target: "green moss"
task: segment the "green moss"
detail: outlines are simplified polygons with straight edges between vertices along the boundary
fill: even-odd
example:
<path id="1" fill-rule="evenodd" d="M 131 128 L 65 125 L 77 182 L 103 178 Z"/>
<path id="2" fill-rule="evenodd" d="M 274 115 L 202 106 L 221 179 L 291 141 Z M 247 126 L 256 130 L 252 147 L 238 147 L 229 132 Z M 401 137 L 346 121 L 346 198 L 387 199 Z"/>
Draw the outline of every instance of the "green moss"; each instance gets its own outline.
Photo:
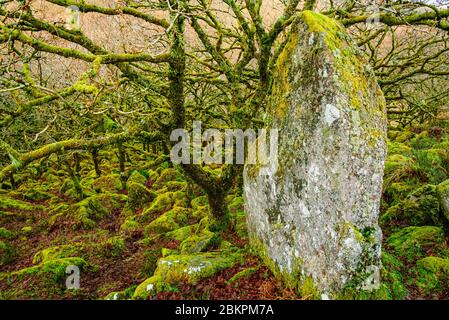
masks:
<path id="1" fill-rule="evenodd" d="M 180 244 L 181 254 L 191 254 L 200 252 L 205 251 L 209 248 L 216 247 L 222 239 L 218 235 L 206 229 L 205 229 L 200 232 L 192 235 L 187 238 Z"/>
<path id="2" fill-rule="evenodd" d="M 206 278 L 212 276 L 221 270 L 232 267 L 237 262 L 241 260 L 242 256 L 238 253 L 230 251 L 228 252 L 209 252 L 191 255 L 176 255 L 160 258 L 153 276 L 145 281 L 137 287 L 133 297 L 137 299 L 144 298 L 154 295 L 162 291 L 170 290 L 182 281 L 186 281 L 189 283 L 195 283 L 200 279 Z"/>
<path id="3" fill-rule="evenodd" d="M 84 249 L 84 245 L 81 243 L 75 243 L 71 244 L 50 247 L 39 251 L 34 255 L 32 260 L 33 264 L 43 263 L 52 260 L 71 257 L 75 257 L 79 255 Z"/>
<path id="4" fill-rule="evenodd" d="M 138 218 L 143 221 L 147 221 L 151 220 L 155 216 L 168 211 L 172 208 L 175 202 L 174 193 L 172 192 L 165 192 L 167 193 L 160 194 L 154 199 L 149 208 L 143 211 L 142 216 Z"/>
<path id="5" fill-rule="evenodd" d="M 399 170 L 403 172 L 407 170 L 412 170 L 412 167 L 414 163 L 413 160 L 409 157 L 399 154 L 392 154 L 387 157 L 385 164 L 385 174 L 388 175 L 393 173 L 394 171 Z"/>
<path id="6" fill-rule="evenodd" d="M 413 136 L 414 138 L 415 133 L 412 132 L 407 130 L 401 130 L 403 131 L 398 131 L 400 132 L 396 135 L 395 140 L 401 143 L 409 142 L 412 138 Z"/>
<path id="7" fill-rule="evenodd" d="M 10 240 L 15 238 L 17 235 L 13 232 L 3 227 L 0 227 L 0 239 L 6 239 Z"/>
<path id="8" fill-rule="evenodd" d="M 247 230 L 246 215 L 244 211 L 244 200 L 242 196 L 238 196 L 233 198 L 231 202 L 228 206 L 229 213 L 233 222 L 233 227 L 238 236 L 243 238 L 247 238 L 248 234 Z"/>
<path id="9" fill-rule="evenodd" d="M 161 250 L 162 257 L 165 257 L 173 255 L 179 255 L 180 253 L 179 251 L 175 249 L 163 248 Z"/>
<path id="10" fill-rule="evenodd" d="M 0 266 L 2 266 L 11 262 L 14 260 L 15 254 L 16 252 L 13 246 L 8 243 L 5 242 L 0 240 Z"/>
<path id="11" fill-rule="evenodd" d="M 186 208 L 180 207 L 172 207 L 174 208 L 164 213 L 150 223 L 145 229 L 145 234 L 147 235 L 153 233 L 163 233 L 175 230 L 179 228 L 187 223 L 188 216 L 190 211 Z"/>
<path id="12" fill-rule="evenodd" d="M 432 248 L 434 250 L 444 245 L 445 239 L 444 231 L 441 227 L 427 226 L 423 226 L 419 227 L 411 227 L 403 228 L 391 235 L 386 242 L 390 248 L 392 248 L 397 255 L 405 258 L 409 261 L 412 261 L 424 255 L 426 249 Z"/>
<path id="13" fill-rule="evenodd" d="M 427 149 L 431 148 L 438 143 L 436 139 L 430 136 L 428 131 L 422 131 L 422 132 L 416 135 L 412 138 L 411 138 L 409 142 L 410 146 L 414 149 Z"/>
<path id="14" fill-rule="evenodd" d="M 35 201 L 40 201 L 47 200 L 53 197 L 53 195 L 47 192 L 41 191 L 34 187 L 30 189 L 28 189 L 24 194 L 23 192 L 23 197 L 28 200 Z"/>
<path id="15" fill-rule="evenodd" d="M 103 254 L 108 257 L 120 257 L 126 248 L 126 244 L 124 239 L 119 236 L 115 236 L 108 239 L 102 244 L 101 243 Z"/>
<path id="16" fill-rule="evenodd" d="M 250 268 L 245 268 L 245 269 L 237 273 L 228 280 L 227 283 L 228 285 L 232 285 L 233 284 L 239 280 L 243 278 L 247 278 L 249 277 L 259 270 L 259 267 L 248 267 Z"/>
<path id="17" fill-rule="evenodd" d="M 77 266 L 82 269 L 88 266 L 88 263 L 83 259 L 76 257 L 69 257 L 71 258 L 66 258 L 51 260 L 45 262 L 38 265 L 12 272 L 4 276 L 9 282 L 16 281 L 21 281 L 25 278 L 29 276 L 37 276 L 57 282 L 63 280 L 66 276 L 66 268 L 73 265 Z"/>
<path id="18" fill-rule="evenodd" d="M 448 289 L 449 285 L 449 259 L 445 259 L 437 257 L 427 257 L 417 261 L 416 266 L 414 270 L 416 278 L 413 281 L 416 285 L 424 294 L 428 294 L 437 292 L 441 292 Z"/>
<path id="19" fill-rule="evenodd" d="M 448 179 L 437 186 L 437 191 L 438 197 L 440 204 L 441 209 L 446 221 L 449 221 L 449 179 Z"/>
<path id="20" fill-rule="evenodd" d="M 178 291 L 175 286 L 166 283 L 164 279 L 160 276 L 152 276 L 139 285 L 136 289 L 132 297 L 132 298 L 137 300 L 146 299 L 152 297 L 156 295 L 160 292 L 170 292 L 174 291 L 174 292 Z"/>
<path id="21" fill-rule="evenodd" d="M 42 210 L 45 208 L 42 206 L 35 206 L 23 201 L 12 199 L 8 197 L 1 195 L 0 196 L 0 209 L 7 210 L 13 209 L 14 210 L 30 211 L 32 212 L 38 210 Z"/>
<path id="22" fill-rule="evenodd" d="M 145 276 L 149 277 L 153 275 L 157 267 L 157 262 L 160 257 L 164 254 L 162 254 L 162 250 L 156 249 L 152 249 L 154 250 L 149 250 L 145 251 L 144 256 L 145 254 L 145 258 L 142 271 Z"/>
<path id="23" fill-rule="evenodd" d="M 383 200 L 388 202 L 389 205 L 392 205 L 397 204 L 405 199 L 411 192 L 417 188 L 418 187 L 414 184 L 410 184 L 406 182 L 395 182 L 393 183 L 384 185 L 384 196 Z"/>
<path id="24" fill-rule="evenodd" d="M 388 288 L 389 292 L 389 299 L 397 300 L 401 300 L 405 298 L 409 293 L 404 283 L 404 279 L 402 273 L 404 266 L 402 262 L 398 259 L 384 250 L 382 254 L 382 261 L 383 267 L 381 270 L 381 282 Z"/>
<path id="25" fill-rule="evenodd" d="M 182 227 L 166 233 L 164 237 L 167 239 L 173 239 L 179 241 L 183 241 L 189 237 L 198 230 L 198 224 L 194 224 L 196 225 L 190 225 Z"/>
<path id="26" fill-rule="evenodd" d="M 120 194 L 108 193 L 104 193 L 91 196 L 73 205 L 69 206 L 63 204 L 52 210 L 52 216 L 49 220 L 50 227 L 58 223 L 64 223 L 66 218 L 71 220 L 67 221 L 75 228 L 79 228 L 90 229 L 96 226 L 96 221 L 105 217 L 114 210 L 122 207 L 124 202 L 127 201 L 127 196 Z"/>
<path id="27" fill-rule="evenodd" d="M 302 262 L 300 258 L 295 258 L 292 264 L 292 272 L 281 271 L 279 267 L 275 264 L 268 254 L 264 244 L 258 239 L 254 237 L 250 237 L 250 251 L 254 254 L 260 257 L 263 262 L 273 273 L 278 280 L 283 282 L 286 287 L 291 289 L 302 296 L 306 294 L 308 299 L 318 299 L 320 298 L 313 282 L 313 279 L 306 275 L 303 275 L 302 270 Z"/>
<path id="28" fill-rule="evenodd" d="M 387 153 L 389 156 L 397 154 L 402 155 L 407 155 L 411 154 L 412 150 L 412 148 L 403 143 L 402 143 L 395 141 L 388 140 L 387 143 Z"/>
<path id="29" fill-rule="evenodd" d="M 143 184 L 132 182 L 127 183 L 128 193 L 128 206 L 131 210 L 135 210 L 142 207 L 147 204 L 151 203 L 157 196 L 157 194 L 144 186 Z"/>
<path id="30" fill-rule="evenodd" d="M 122 183 L 119 174 L 112 174 L 108 175 L 102 176 L 96 179 L 92 182 L 92 186 L 96 192 L 116 192 L 122 190 Z"/>
<path id="31" fill-rule="evenodd" d="M 122 224 L 121 223 L 120 230 L 127 232 L 132 232 L 137 230 L 140 229 L 140 224 L 136 221 L 131 218 L 127 218 Z"/>
<path id="32" fill-rule="evenodd" d="M 432 185 L 425 185 L 412 193 L 404 200 L 397 204 L 391 207 L 381 216 L 380 221 L 384 227 L 393 222 L 398 222 L 402 224 L 419 226 L 428 225 L 432 225 L 441 226 L 443 223 L 438 196 L 436 190 L 436 186 Z"/>
<path id="33" fill-rule="evenodd" d="M 112 292 L 107 295 L 104 299 L 107 300 L 124 300 L 132 298 L 132 296 L 137 286 L 133 285 L 129 287 L 122 291 L 116 292 Z"/>
<path id="34" fill-rule="evenodd" d="M 33 228 L 30 226 L 25 226 L 20 230 L 25 234 L 29 234 L 33 232 Z"/>
<path id="35" fill-rule="evenodd" d="M 152 189 L 157 190 L 162 188 L 166 186 L 169 181 L 172 181 L 185 182 L 185 179 L 182 174 L 175 169 L 173 168 L 168 168 L 161 171 L 160 175 L 157 180 L 153 183 L 152 188 Z"/>

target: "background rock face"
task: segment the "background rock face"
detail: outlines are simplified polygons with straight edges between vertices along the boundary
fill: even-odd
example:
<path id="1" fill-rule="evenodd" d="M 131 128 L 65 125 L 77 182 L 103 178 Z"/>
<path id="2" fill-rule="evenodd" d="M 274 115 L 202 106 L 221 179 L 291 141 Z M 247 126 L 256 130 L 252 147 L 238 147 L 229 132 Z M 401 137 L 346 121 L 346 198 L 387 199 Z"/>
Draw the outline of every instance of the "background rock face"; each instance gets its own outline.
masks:
<path id="1" fill-rule="evenodd" d="M 279 129 L 278 162 L 267 165 L 247 165 L 244 174 L 244 191 L 249 231 L 252 239 L 272 262 L 273 268 L 282 274 L 287 281 L 305 291 L 313 282 L 312 291 L 333 297 L 347 285 L 356 288 L 362 286 L 365 278 L 380 264 L 381 242 L 381 231 L 377 224 L 381 193 L 384 161 L 386 154 L 386 124 L 385 101 L 371 70 L 345 32 L 335 21 L 318 14 L 305 10 L 294 23 L 287 43 L 277 63 L 272 93 L 268 106 L 267 120 L 270 127 Z"/>

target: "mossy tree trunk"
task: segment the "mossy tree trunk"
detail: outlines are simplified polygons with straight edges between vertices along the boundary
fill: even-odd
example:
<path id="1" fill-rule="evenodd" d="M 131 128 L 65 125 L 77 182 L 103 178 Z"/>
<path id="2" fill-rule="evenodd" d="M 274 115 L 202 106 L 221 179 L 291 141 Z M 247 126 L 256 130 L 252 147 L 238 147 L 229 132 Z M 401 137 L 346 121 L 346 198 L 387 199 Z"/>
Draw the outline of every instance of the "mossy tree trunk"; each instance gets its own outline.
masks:
<path id="1" fill-rule="evenodd" d="M 125 189 L 126 187 L 126 182 L 125 167 L 126 157 L 124 148 L 122 143 L 120 141 L 117 145 L 118 147 L 118 158 L 119 162 L 120 176 L 122 184 L 122 188 Z"/>
<path id="2" fill-rule="evenodd" d="M 96 171 L 96 176 L 99 177 L 101 176 L 101 170 L 99 164 L 99 159 L 98 154 L 99 156 L 99 152 L 98 148 L 94 148 L 91 150 L 91 154 L 94 165 L 95 173 Z"/>
<path id="3" fill-rule="evenodd" d="M 75 165 L 75 172 L 78 176 L 80 174 L 81 168 L 80 157 L 78 152 L 76 152 L 73 154 Z"/>
<path id="4" fill-rule="evenodd" d="M 64 163 L 68 173 L 73 182 L 74 186 L 75 189 L 78 195 L 78 200 L 82 200 L 84 198 L 84 194 L 83 189 L 80 183 L 80 177 L 78 173 L 74 170 L 73 169 L 69 161 L 65 159 Z"/>

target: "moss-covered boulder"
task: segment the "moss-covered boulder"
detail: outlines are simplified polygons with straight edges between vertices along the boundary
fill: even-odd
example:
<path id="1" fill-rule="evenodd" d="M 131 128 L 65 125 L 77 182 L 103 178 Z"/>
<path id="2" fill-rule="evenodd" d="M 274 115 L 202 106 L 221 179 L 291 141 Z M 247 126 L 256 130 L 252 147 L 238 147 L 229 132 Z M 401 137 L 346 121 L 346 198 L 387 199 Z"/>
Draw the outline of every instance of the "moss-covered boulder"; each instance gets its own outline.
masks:
<path id="1" fill-rule="evenodd" d="M 127 181 L 128 198 L 128 202 L 127 206 L 131 211 L 135 211 L 136 209 L 141 208 L 147 204 L 151 203 L 152 200 L 157 197 L 156 193 L 145 186 L 147 179 L 140 171 L 133 171 L 133 172 Z"/>
<path id="2" fill-rule="evenodd" d="M 440 203 L 435 185 L 426 185 L 412 192 L 406 199 L 391 207 L 381 216 L 380 220 L 383 226 L 398 223 L 403 225 L 416 226 L 432 225 L 439 226 L 443 225 L 442 214 L 440 208 Z"/>
<path id="3" fill-rule="evenodd" d="M 134 232 L 140 229 L 141 225 L 131 217 L 129 217 L 121 224 L 120 229 L 121 231 L 126 232 Z"/>
<path id="4" fill-rule="evenodd" d="M 209 252 L 191 255 L 175 255 L 164 257 L 158 260 L 156 270 L 153 276 L 142 283 L 136 288 L 133 297 L 135 299 L 144 299 L 166 290 L 171 290 L 182 281 L 186 281 L 190 283 L 194 283 L 200 279 L 210 277 L 219 271 L 231 267 L 242 258 L 241 254 L 230 251 L 228 252 Z"/>
<path id="5" fill-rule="evenodd" d="M 416 266 L 414 270 L 416 278 L 412 281 L 424 294 L 428 294 L 441 292 L 449 288 L 449 259 L 445 259 L 437 257 L 431 256 L 432 257 L 427 257 L 417 261 Z"/>
<path id="6" fill-rule="evenodd" d="M 44 209 L 44 207 L 40 205 L 34 205 L 27 202 L 14 199 L 4 195 L 0 195 L 0 210 L 8 211 L 12 210 L 27 211 L 31 212 Z"/>
<path id="7" fill-rule="evenodd" d="M 157 234 L 172 231 L 178 229 L 186 224 L 188 220 L 188 216 L 190 212 L 189 208 L 185 208 L 176 206 L 170 210 L 164 213 L 151 222 L 145 229 L 145 234 L 147 235 L 155 233 Z"/>
<path id="8" fill-rule="evenodd" d="M 105 217 L 115 210 L 120 209 L 127 200 L 127 196 L 121 194 L 107 193 L 102 194 L 97 194 L 82 200 L 75 204 L 69 206 L 65 204 L 62 204 L 58 206 L 51 211 L 52 215 L 49 220 L 50 227 L 52 227 L 59 223 L 68 224 L 75 228 L 82 228 L 89 229 L 96 226 L 96 221 Z"/>
<path id="9" fill-rule="evenodd" d="M 40 190 L 35 187 L 33 187 L 31 188 L 26 190 L 23 194 L 23 198 L 27 200 L 34 201 L 41 201 L 50 199 L 55 196 L 47 192 Z"/>
<path id="10" fill-rule="evenodd" d="M 83 259 L 76 257 L 71 257 L 69 258 L 63 258 L 59 259 L 49 260 L 38 265 L 12 272 L 8 274 L 4 274 L 0 277 L 0 281 L 5 280 L 9 282 L 18 281 L 22 281 L 27 277 L 38 277 L 46 283 L 52 283 L 52 284 L 61 282 L 67 275 L 66 272 L 67 267 L 72 266 L 77 266 L 82 270 L 90 265 Z"/>
<path id="11" fill-rule="evenodd" d="M 13 239 L 17 236 L 15 232 L 9 230 L 3 227 L 0 227 L 0 239 L 5 239 L 9 240 Z"/>
<path id="12" fill-rule="evenodd" d="M 15 254 L 15 249 L 12 245 L 7 242 L 0 240 L 0 266 L 7 264 L 13 261 Z"/>
<path id="13" fill-rule="evenodd" d="M 172 181 L 185 182 L 185 179 L 181 173 L 179 172 L 174 168 L 166 168 L 168 169 L 163 169 L 158 178 L 152 185 L 152 189 L 157 190 L 162 188 L 166 186 L 169 181 Z"/>
<path id="14" fill-rule="evenodd" d="M 100 177 L 96 179 L 92 182 L 92 186 L 96 192 L 116 192 L 122 190 L 122 184 L 121 179 L 119 174 L 112 174 L 108 175 L 105 175 Z"/>
<path id="15" fill-rule="evenodd" d="M 145 222 L 150 221 L 156 217 L 170 210 L 175 206 L 182 207 L 187 207 L 188 201 L 187 197 L 185 193 L 180 191 L 174 192 L 166 192 L 158 194 L 156 198 L 152 202 L 149 208 L 143 211 L 139 219 L 140 221 Z"/>
<path id="16" fill-rule="evenodd" d="M 66 258 L 73 257 L 78 257 L 82 253 L 86 246 L 82 243 L 74 243 L 70 244 L 49 247 L 39 251 L 33 256 L 32 262 L 35 264 L 43 263 L 47 262 L 51 260 Z"/>
<path id="17" fill-rule="evenodd" d="M 394 252 L 397 256 L 406 258 L 408 261 L 412 261 L 423 256 L 428 248 L 437 251 L 445 246 L 445 236 L 444 231 L 441 227 L 427 226 L 415 227 L 413 226 L 400 229 L 394 233 L 387 239 L 386 243 Z"/>
<path id="18" fill-rule="evenodd" d="M 116 236 L 114 237 L 108 238 L 105 242 L 101 244 L 103 254 L 108 257 L 117 257 L 121 256 L 121 255 L 126 248 L 126 244 L 125 240 L 121 237 L 120 236 Z"/>
<path id="19" fill-rule="evenodd" d="M 386 102 L 372 70 L 342 25 L 328 17 L 311 11 L 302 11 L 292 25 L 291 30 L 275 67 L 271 94 L 268 100 L 266 117 L 269 129 L 278 129 L 277 158 L 266 163 L 246 164 L 244 175 L 244 194 L 250 238 L 261 242 L 267 256 L 272 262 L 274 272 L 282 274 L 289 286 L 313 288 L 324 297 L 332 297 L 354 278 L 361 283 L 372 273 L 364 270 L 369 266 L 371 271 L 379 267 L 381 235 L 378 220 L 386 147 Z"/>
<path id="20" fill-rule="evenodd" d="M 204 229 L 199 232 L 188 237 L 181 243 L 180 248 L 182 254 L 191 254 L 200 252 L 205 251 L 209 248 L 212 248 L 218 245 L 221 239 L 219 235 L 206 229 Z"/>
<path id="21" fill-rule="evenodd" d="M 446 221 L 449 222 L 449 180 L 446 180 L 437 186 L 438 198 L 440 202 L 441 209 Z"/>

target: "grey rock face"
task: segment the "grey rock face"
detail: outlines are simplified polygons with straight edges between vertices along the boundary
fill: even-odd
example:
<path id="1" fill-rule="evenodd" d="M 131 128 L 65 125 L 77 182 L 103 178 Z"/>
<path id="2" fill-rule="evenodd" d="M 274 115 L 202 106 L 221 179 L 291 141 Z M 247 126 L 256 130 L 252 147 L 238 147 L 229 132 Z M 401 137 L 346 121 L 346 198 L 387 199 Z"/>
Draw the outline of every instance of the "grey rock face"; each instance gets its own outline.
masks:
<path id="1" fill-rule="evenodd" d="M 270 128 L 279 129 L 278 150 L 278 161 L 273 161 L 268 164 L 246 165 L 244 175 L 244 193 L 249 232 L 253 243 L 258 245 L 276 273 L 281 274 L 285 280 L 301 289 L 313 283 L 314 290 L 324 298 L 337 296 L 340 291 L 347 286 L 366 289 L 367 276 L 376 276 L 380 261 L 382 235 L 378 223 L 384 163 L 386 155 L 386 121 L 385 100 L 371 70 L 342 27 L 330 18 L 305 10 L 293 24 L 288 42 L 278 60 L 274 76 L 273 90 L 268 103 L 267 121 Z"/>

